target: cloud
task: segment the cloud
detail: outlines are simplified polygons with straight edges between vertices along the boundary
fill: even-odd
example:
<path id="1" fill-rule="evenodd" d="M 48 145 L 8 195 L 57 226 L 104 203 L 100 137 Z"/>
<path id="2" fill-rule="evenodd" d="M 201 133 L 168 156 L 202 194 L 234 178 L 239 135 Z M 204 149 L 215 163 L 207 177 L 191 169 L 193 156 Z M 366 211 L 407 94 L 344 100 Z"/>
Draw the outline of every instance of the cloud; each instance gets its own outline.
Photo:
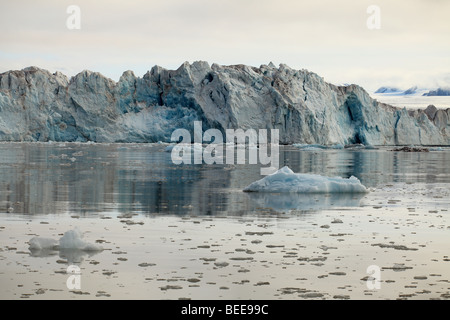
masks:
<path id="1" fill-rule="evenodd" d="M 381 86 L 386 79 L 401 79 L 418 75 L 433 77 L 439 69 L 441 73 L 450 70 L 450 45 L 448 38 L 450 31 L 450 23 L 447 17 L 450 7 L 450 1 L 427 1 L 419 0 L 397 1 L 377 0 L 376 4 L 381 8 L 381 30 L 370 30 L 366 27 L 367 7 L 374 3 L 368 0 L 357 1 L 311 0 L 306 1 L 290 0 L 229 0 L 225 1 L 205 0 L 169 0 L 93 1 L 81 0 L 45 1 L 17 0 L 2 5 L 0 13 L 0 26 L 3 31 L 0 36 L 0 71 L 35 65 L 54 71 L 63 68 L 73 74 L 84 69 L 96 70 L 118 81 L 123 70 L 132 69 L 140 76 L 156 64 L 175 69 L 185 61 L 205 60 L 211 63 L 228 64 L 243 63 L 257 66 L 270 61 L 287 64 L 294 68 L 306 68 L 336 82 L 355 82 L 367 87 Z M 81 10 L 81 30 L 68 30 L 66 26 L 67 6 L 77 4 Z M 419 79 L 409 79 L 413 82 Z"/>

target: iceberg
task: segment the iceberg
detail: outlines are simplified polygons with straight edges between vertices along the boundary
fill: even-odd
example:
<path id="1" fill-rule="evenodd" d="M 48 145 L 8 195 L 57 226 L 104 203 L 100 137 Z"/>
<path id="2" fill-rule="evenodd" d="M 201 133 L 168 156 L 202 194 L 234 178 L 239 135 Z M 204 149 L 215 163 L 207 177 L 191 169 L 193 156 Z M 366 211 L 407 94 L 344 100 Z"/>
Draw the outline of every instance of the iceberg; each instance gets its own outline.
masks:
<path id="1" fill-rule="evenodd" d="M 285 166 L 274 173 L 252 183 L 243 190 L 246 192 L 259 192 L 282 193 L 305 193 L 309 194 L 320 193 L 367 193 L 368 189 L 363 185 L 361 184 L 360 180 L 353 176 L 347 179 L 340 177 L 329 177 L 313 174 L 306 174 L 294 173 L 289 167 Z"/>

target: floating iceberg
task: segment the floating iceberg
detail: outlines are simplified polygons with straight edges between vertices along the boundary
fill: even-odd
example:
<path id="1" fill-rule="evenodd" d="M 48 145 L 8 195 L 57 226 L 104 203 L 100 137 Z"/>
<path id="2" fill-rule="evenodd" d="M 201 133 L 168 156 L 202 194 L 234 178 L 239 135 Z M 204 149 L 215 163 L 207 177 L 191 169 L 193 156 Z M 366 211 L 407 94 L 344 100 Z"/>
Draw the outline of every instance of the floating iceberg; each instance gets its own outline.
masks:
<path id="1" fill-rule="evenodd" d="M 262 179 L 252 183 L 243 190 L 246 192 L 256 192 L 289 193 L 365 193 L 369 191 L 366 188 L 357 178 L 353 176 L 347 179 L 340 177 L 328 177 L 311 174 L 303 174 L 295 173 L 288 167 L 286 166 L 272 174 L 267 176 Z"/>

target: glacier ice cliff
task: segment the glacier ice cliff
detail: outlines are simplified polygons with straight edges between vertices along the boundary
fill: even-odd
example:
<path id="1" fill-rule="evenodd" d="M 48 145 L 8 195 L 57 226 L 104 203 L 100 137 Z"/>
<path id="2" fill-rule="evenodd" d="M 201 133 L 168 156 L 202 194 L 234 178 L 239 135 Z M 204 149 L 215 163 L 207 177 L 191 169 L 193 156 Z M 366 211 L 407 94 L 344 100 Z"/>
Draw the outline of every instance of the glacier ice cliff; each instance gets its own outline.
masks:
<path id="1" fill-rule="evenodd" d="M 69 79 L 59 72 L 51 73 L 36 67 L 29 67 L 19 71 L 10 71 L 0 74 L 0 141 L 84 141 L 107 142 L 146 142 L 169 141 L 173 130 L 180 128 L 193 130 L 193 121 L 202 121 L 204 129 L 215 128 L 223 132 L 227 129 L 279 129 L 281 144 L 299 143 L 328 145 L 362 143 L 368 145 L 450 145 L 450 109 L 409 110 L 396 108 L 376 101 L 362 88 L 356 85 L 336 86 L 326 82 L 320 76 L 306 70 L 294 70 L 283 64 L 277 68 L 273 64 L 263 65 L 258 68 L 244 65 L 222 66 L 201 61 L 190 64 L 186 62 L 176 70 L 168 70 L 156 65 L 142 77 L 136 77 L 132 71 L 125 71 L 118 82 L 91 71 L 84 71 Z"/>

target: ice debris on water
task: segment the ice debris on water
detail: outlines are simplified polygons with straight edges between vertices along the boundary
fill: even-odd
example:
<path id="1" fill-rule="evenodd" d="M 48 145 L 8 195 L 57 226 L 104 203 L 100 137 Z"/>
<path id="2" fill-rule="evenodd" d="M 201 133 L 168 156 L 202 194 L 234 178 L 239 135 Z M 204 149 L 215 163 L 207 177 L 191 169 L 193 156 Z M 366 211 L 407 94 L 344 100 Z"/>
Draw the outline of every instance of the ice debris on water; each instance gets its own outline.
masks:
<path id="1" fill-rule="evenodd" d="M 353 176 L 347 179 L 340 177 L 329 177 L 313 174 L 306 174 L 294 173 L 289 167 L 285 166 L 274 173 L 265 177 L 262 179 L 252 183 L 243 190 L 246 192 L 251 192 L 298 193 L 367 193 L 368 189 L 363 185 L 361 183 L 359 179 Z"/>
<path id="2" fill-rule="evenodd" d="M 182 143 L 178 144 L 171 144 L 167 146 L 164 150 L 166 152 L 172 152 L 175 147 L 177 147 L 175 150 L 175 152 L 187 151 L 198 152 L 203 152 L 203 148 L 201 144 L 199 143 L 189 144 L 185 144 Z"/>
<path id="3" fill-rule="evenodd" d="M 304 144 L 296 143 L 292 145 L 292 146 L 305 151 L 315 151 L 320 150 L 335 149 L 333 150 L 340 149 L 344 149 L 344 145 L 340 144 L 331 145 L 311 144 Z"/>

